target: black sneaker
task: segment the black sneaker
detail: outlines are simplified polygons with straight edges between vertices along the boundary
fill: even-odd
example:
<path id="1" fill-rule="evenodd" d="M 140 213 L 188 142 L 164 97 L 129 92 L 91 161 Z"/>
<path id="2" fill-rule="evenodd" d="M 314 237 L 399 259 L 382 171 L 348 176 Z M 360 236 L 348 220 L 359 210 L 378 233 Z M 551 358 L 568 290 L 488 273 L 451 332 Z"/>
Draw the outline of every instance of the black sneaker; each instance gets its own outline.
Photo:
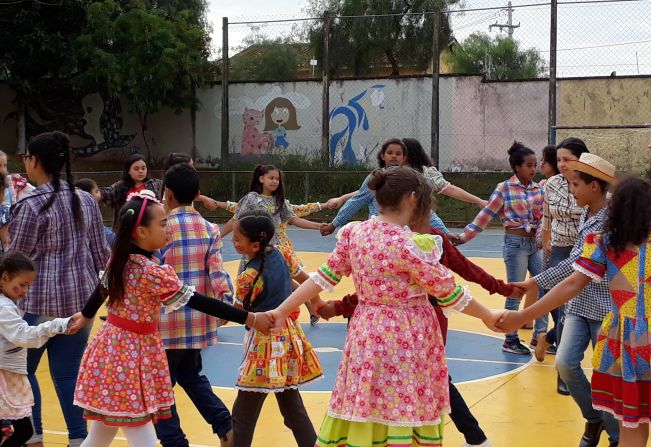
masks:
<path id="1" fill-rule="evenodd" d="M 524 345 L 519 340 L 511 342 L 505 341 L 502 347 L 502 351 L 505 352 L 512 353 L 518 355 L 531 355 L 531 351 Z"/>
<path id="2" fill-rule="evenodd" d="M 311 315 L 310 318 L 310 324 L 311 326 L 315 326 L 318 322 L 320 318 L 320 317 L 315 315 Z"/>

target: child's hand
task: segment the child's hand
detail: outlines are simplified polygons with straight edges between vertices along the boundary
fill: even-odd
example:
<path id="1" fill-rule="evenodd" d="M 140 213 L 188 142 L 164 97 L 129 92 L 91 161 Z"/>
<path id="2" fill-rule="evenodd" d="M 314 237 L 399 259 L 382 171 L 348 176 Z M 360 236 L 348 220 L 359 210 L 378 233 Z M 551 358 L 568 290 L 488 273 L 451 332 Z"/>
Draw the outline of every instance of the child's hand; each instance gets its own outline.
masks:
<path id="1" fill-rule="evenodd" d="M 501 332 L 501 328 L 497 327 L 497 323 L 506 312 L 506 310 L 490 310 L 490 317 L 483 319 L 483 321 L 487 328 L 495 332 Z"/>
<path id="2" fill-rule="evenodd" d="M 274 322 L 268 314 L 263 312 L 259 312 L 257 313 L 252 313 L 253 317 L 253 322 L 251 323 L 251 327 L 265 335 L 269 335 L 270 329 L 274 324 Z"/>
<path id="3" fill-rule="evenodd" d="M 333 224 L 331 222 L 330 224 L 326 224 L 321 227 L 320 230 L 321 235 L 325 237 L 331 234 L 335 231 L 335 228 Z"/>
<path id="4" fill-rule="evenodd" d="M 525 318 L 522 317 L 522 312 L 510 311 L 504 311 L 501 315 L 495 325 L 498 329 L 498 331 L 506 333 L 512 332 L 517 330 L 521 328 L 526 322 Z"/>
<path id="5" fill-rule="evenodd" d="M 219 202 L 209 197 L 205 196 L 200 196 L 201 202 L 206 209 L 212 211 L 218 208 L 219 208 Z"/>
<path id="6" fill-rule="evenodd" d="M 273 310 L 265 312 L 269 319 L 273 321 L 273 324 L 269 331 L 272 333 L 280 333 L 284 326 L 285 322 L 288 317 L 287 315 L 283 315 L 277 308 Z"/>
<path id="7" fill-rule="evenodd" d="M 311 314 L 314 315 L 319 315 L 319 310 L 324 306 L 328 304 L 318 295 L 317 296 L 313 298 L 309 301 L 311 308 Z"/>
<path id="8" fill-rule="evenodd" d="M 89 324 L 93 320 L 83 316 L 80 311 L 69 318 L 68 326 L 67 335 L 74 335 Z"/>
<path id="9" fill-rule="evenodd" d="M 338 209 L 341 205 L 341 201 L 340 203 L 339 198 L 330 198 L 326 203 L 322 204 L 322 208 L 329 209 Z"/>
<path id="10" fill-rule="evenodd" d="M 326 304 L 318 309 L 318 312 L 321 317 L 327 320 L 328 320 L 333 317 L 337 316 L 336 311 L 335 302 L 333 301 L 328 301 Z"/>

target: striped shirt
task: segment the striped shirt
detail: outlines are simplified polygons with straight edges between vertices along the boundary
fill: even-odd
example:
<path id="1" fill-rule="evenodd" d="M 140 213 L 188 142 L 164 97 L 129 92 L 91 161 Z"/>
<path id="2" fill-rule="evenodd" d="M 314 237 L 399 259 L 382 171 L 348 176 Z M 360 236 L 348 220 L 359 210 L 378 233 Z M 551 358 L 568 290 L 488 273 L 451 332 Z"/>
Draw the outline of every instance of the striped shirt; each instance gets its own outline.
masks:
<path id="1" fill-rule="evenodd" d="M 551 232 L 550 239 L 552 246 L 559 247 L 564 247 L 573 246 L 576 241 L 578 229 L 579 221 L 584 210 L 578 206 L 574 197 L 569 190 L 569 184 L 566 178 L 561 173 L 550 178 L 545 185 L 544 192 L 544 206 L 543 229 Z"/>
<path id="2" fill-rule="evenodd" d="M 503 226 L 508 229 L 522 229 L 526 231 L 536 230 L 541 225 L 543 213 L 543 192 L 539 185 L 532 181 L 527 185 L 523 185 L 515 175 L 506 181 L 499 183 L 489 199 L 488 204 L 478 213 L 473 222 L 466 226 L 463 233 L 459 235 L 463 241 L 469 241 L 483 231 L 494 218 L 498 215 Z"/>
<path id="3" fill-rule="evenodd" d="M 19 251 L 30 257 L 36 265 L 36 279 L 29 289 L 25 298 L 19 302 L 19 308 L 30 313 L 55 317 L 67 317 L 81 310 L 97 285 L 99 271 L 104 269 L 110 253 L 105 239 L 102 218 L 98 204 L 91 195 L 78 189 L 76 191 L 81 203 L 83 225 L 74 221 L 71 203 L 71 192 L 67 183 L 62 181 L 56 198 L 50 208 L 42 212 L 43 206 L 54 192 L 52 183 L 43 184 L 14 206 L 12 219 L 9 225 L 10 244 L 9 249 Z"/>
<path id="4" fill-rule="evenodd" d="M 221 253 L 222 242 L 218 226 L 207 221 L 191 206 L 181 206 L 172 210 L 168 216 L 167 229 L 171 243 L 161 250 L 161 256 L 164 263 L 173 267 L 180 280 L 185 284 L 193 286 L 198 293 L 230 303 L 233 303 L 233 289 L 229 275 L 224 269 Z M 217 343 L 217 330 L 220 324 L 218 319 L 185 306 L 175 312 L 160 314 L 159 332 L 166 349 L 201 349 Z"/>
<path id="5" fill-rule="evenodd" d="M 594 216 L 588 217 L 589 210 L 585 209 L 580 219 L 576 241 L 568 258 L 564 260 L 556 266 L 548 269 L 534 278 L 539 288 L 550 290 L 557 284 L 567 278 L 575 271 L 574 264 L 582 255 L 586 236 L 595 232 L 602 232 L 608 216 L 607 206 L 598 211 Z M 570 300 L 565 306 L 566 314 L 579 316 L 600 322 L 611 309 L 609 281 L 602 281 L 598 283 L 591 282 L 575 297 Z"/>

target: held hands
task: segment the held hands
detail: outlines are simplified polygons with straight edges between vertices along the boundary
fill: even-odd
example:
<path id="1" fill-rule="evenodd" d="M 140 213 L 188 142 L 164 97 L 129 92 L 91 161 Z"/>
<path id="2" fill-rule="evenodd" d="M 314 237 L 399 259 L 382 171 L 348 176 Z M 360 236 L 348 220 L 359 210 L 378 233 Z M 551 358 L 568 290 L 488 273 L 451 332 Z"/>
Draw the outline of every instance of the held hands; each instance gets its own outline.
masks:
<path id="1" fill-rule="evenodd" d="M 329 301 L 317 310 L 320 316 L 326 320 L 328 320 L 331 318 L 336 316 L 336 310 L 334 301 Z"/>
<path id="2" fill-rule="evenodd" d="M 322 204 L 321 203 L 322 208 L 327 209 L 338 209 L 342 204 L 339 198 L 331 198 L 326 202 Z"/>
<path id="3" fill-rule="evenodd" d="M 323 224 L 320 229 L 320 232 L 323 237 L 327 236 L 333 233 L 334 233 L 335 229 L 334 225 L 331 223 L 327 224 Z"/>
<path id="4" fill-rule="evenodd" d="M 461 238 L 458 234 L 448 233 L 447 236 L 453 245 L 457 246 L 465 243 L 465 241 L 461 239 Z"/>
<path id="5" fill-rule="evenodd" d="M 534 291 L 537 290 L 537 285 L 534 279 L 533 278 L 529 278 L 528 280 L 520 282 L 516 282 L 508 283 L 518 289 L 522 290 L 524 292 L 518 297 L 520 298 L 525 294 L 530 291 Z M 514 294 L 516 293 L 515 291 Z"/>
<path id="6" fill-rule="evenodd" d="M 498 325 L 498 323 L 507 311 L 505 310 L 490 310 L 490 317 L 482 320 L 486 327 L 491 330 L 495 332 L 502 332 L 501 328 Z"/>
<path id="7" fill-rule="evenodd" d="M 252 316 L 250 324 L 247 318 L 247 325 L 260 332 L 265 335 L 269 335 L 270 329 L 274 326 L 274 322 L 269 315 L 265 312 L 259 312 L 255 313 L 250 313 Z"/>
<path id="8" fill-rule="evenodd" d="M 209 197 L 205 196 L 201 196 L 201 201 L 204 207 L 208 210 L 213 211 L 221 207 L 219 202 Z"/>
<path id="9" fill-rule="evenodd" d="M 500 317 L 496 324 L 499 332 L 509 333 L 517 330 L 521 328 L 526 322 L 525 318 L 522 315 L 522 311 L 512 311 L 508 310 L 503 312 Z"/>
<path id="10" fill-rule="evenodd" d="M 68 326 L 67 335 L 74 335 L 89 324 L 93 320 L 83 316 L 80 311 L 69 318 Z"/>

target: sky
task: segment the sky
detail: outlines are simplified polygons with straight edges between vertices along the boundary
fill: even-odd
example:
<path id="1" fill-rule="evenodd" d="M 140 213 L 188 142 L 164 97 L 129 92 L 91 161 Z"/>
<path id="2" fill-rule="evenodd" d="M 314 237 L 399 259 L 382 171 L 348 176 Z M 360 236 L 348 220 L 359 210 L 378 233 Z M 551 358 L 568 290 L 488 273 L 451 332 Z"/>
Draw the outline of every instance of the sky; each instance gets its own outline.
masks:
<path id="1" fill-rule="evenodd" d="M 557 76 L 562 77 L 598 75 L 651 74 L 651 0 L 614 3 L 576 4 L 560 4 L 558 8 L 558 61 Z M 220 48 L 222 39 L 222 16 L 228 16 L 230 22 L 241 21 L 286 19 L 294 17 L 305 17 L 306 0 L 209 0 L 209 18 L 213 26 L 213 49 Z M 514 8 L 512 19 L 514 24 L 521 24 L 514 31 L 514 37 L 526 48 L 536 48 L 547 61 L 549 57 L 549 6 Z M 460 42 L 473 32 L 489 32 L 492 36 L 501 33 L 496 27 L 489 31 L 489 25 L 507 23 L 507 11 L 503 10 L 478 11 L 452 14 L 451 21 L 455 38 Z M 242 41 L 251 31 L 250 25 L 230 25 L 229 30 L 229 46 L 232 55 L 242 45 Z M 271 37 L 283 36 L 291 33 L 292 23 L 263 24 L 258 31 Z M 465 0 L 465 9 L 492 7 L 506 7 L 506 0 Z M 543 3 L 549 0 L 513 0 L 513 5 Z"/>

